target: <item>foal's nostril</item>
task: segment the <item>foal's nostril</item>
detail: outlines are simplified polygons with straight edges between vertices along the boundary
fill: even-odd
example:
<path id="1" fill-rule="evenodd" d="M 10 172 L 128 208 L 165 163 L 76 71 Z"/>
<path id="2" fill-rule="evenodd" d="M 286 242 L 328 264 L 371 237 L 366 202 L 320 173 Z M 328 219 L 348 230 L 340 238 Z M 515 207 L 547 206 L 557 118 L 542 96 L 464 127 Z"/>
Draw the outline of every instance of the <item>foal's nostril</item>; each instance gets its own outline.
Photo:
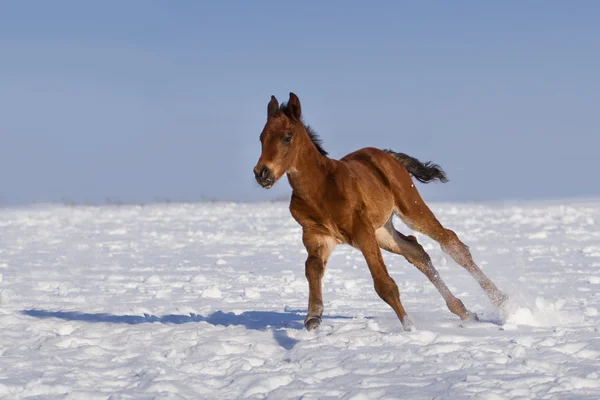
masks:
<path id="1" fill-rule="evenodd" d="M 254 170 L 255 177 L 257 181 L 261 184 L 266 181 L 270 178 L 271 172 L 269 168 L 265 166 L 261 166 L 263 167 L 256 167 Z"/>
<path id="2" fill-rule="evenodd" d="M 259 177 L 264 180 L 268 178 L 270 174 L 270 171 L 268 167 L 265 166 L 260 170 Z"/>

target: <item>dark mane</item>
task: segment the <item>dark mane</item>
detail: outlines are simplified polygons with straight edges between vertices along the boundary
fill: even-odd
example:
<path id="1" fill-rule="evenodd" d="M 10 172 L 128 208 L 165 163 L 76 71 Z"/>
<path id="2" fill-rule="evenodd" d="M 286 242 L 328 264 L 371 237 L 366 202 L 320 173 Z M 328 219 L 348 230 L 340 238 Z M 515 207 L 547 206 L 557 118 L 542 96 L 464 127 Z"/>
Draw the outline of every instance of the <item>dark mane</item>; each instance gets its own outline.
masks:
<path id="1" fill-rule="evenodd" d="M 328 152 L 322 147 L 322 141 L 317 133 L 311 126 L 307 124 L 304 121 L 300 121 L 304 126 L 312 142 L 318 150 L 321 155 L 327 156 Z M 280 111 L 284 113 L 289 119 L 295 120 L 289 111 L 288 104 L 284 103 L 280 105 Z"/>

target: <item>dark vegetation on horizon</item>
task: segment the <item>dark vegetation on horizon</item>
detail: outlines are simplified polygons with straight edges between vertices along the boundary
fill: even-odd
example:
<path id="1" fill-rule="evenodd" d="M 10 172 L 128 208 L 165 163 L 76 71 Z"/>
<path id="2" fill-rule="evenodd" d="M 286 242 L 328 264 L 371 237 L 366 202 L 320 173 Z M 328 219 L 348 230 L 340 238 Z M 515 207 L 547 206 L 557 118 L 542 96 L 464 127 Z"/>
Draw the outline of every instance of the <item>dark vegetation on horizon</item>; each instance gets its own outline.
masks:
<path id="1" fill-rule="evenodd" d="M 167 197 L 157 197 L 152 200 L 144 201 L 132 201 L 122 200 L 118 198 L 108 197 L 101 201 L 77 201 L 68 197 L 63 197 L 58 200 L 30 201 L 31 202 L 15 202 L 7 201 L 0 197 L 0 208 L 5 207 L 23 206 L 45 204 L 61 205 L 69 207 L 104 206 L 146 206 L 160 204 L 188 204 L 211 203 L 249 203 L 270 202 L 274 203 L 285 202 L 289 202 L 290 195 L 289 194 L 272 197 L 274 198 L 263 200 L 235 200 L 221 199 L 214 197 L 207 197 L 203 196 L 196 200 L 184 200 L 174 199 Z"/>

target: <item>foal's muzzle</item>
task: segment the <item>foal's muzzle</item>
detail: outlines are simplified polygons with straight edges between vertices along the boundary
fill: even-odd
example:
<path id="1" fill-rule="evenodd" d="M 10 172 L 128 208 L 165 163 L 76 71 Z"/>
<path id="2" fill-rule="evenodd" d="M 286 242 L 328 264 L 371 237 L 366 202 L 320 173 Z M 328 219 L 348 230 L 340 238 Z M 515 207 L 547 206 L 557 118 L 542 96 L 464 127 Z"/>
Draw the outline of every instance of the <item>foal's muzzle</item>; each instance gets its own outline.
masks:
<path id="1" fill-rule="evenodd" d="M 275 179 L 272 175 L 272 171 L 266 166 L 256 166 L 254 169 L 255 178 L 259 185 L 260 185 L 264 188 L 268 189 L 272 187 L 274 183 Z"/>

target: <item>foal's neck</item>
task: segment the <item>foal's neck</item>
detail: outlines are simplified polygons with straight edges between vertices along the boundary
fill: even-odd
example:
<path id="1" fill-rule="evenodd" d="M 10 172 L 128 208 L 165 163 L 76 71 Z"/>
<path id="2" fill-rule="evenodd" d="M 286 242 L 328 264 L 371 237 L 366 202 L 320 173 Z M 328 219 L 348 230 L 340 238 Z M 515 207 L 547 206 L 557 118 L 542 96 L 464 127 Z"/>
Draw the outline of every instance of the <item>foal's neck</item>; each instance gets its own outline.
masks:
<path id="1" fill-rule="evenodd" d="M 304 139 L 303 146 L 299 153 L 293 166 L 287 173 L 288 180 L 293 190 L 294 194 L 303 198 L 309 197 L 314 193 L 322 192 L 318 189 L 325 184 L 329 170 L 334 161 L 320 153 L 307 135 Z"/>

